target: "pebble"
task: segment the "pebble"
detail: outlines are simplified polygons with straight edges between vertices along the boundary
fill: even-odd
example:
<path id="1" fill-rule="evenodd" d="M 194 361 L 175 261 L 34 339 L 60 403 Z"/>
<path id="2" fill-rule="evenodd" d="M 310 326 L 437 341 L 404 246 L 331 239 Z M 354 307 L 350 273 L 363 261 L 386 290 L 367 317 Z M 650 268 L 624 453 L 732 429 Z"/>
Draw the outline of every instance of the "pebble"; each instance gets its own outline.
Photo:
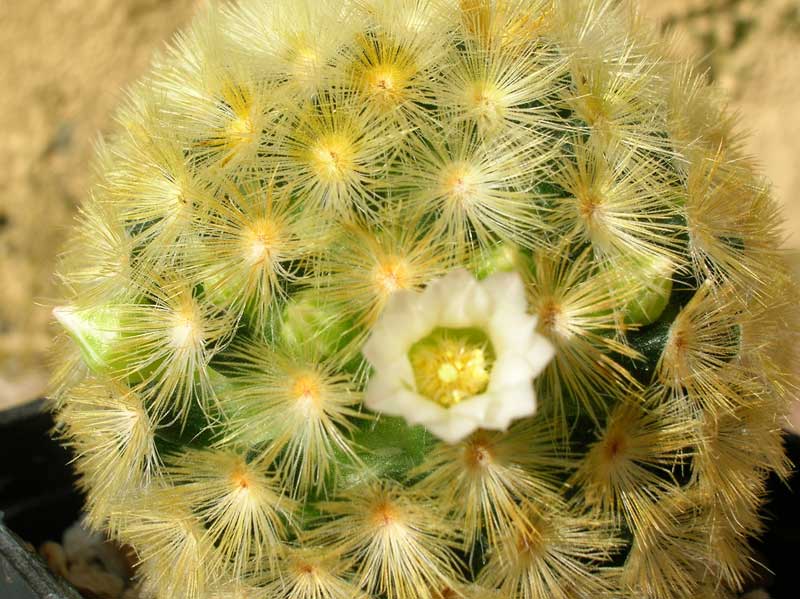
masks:
<path id="1" fill-rule="evenodd" d="M 53 573 L 66 579 L 87 599 L 139 599 L 140 595 L 138 589 L 131 580 L 135 558 L 130 549 L 108 541 L 100 533 L 92 532 L 77 522 L 64 532 L 61 543 L 47 541 L 40 546 L 39 551 Z"/>

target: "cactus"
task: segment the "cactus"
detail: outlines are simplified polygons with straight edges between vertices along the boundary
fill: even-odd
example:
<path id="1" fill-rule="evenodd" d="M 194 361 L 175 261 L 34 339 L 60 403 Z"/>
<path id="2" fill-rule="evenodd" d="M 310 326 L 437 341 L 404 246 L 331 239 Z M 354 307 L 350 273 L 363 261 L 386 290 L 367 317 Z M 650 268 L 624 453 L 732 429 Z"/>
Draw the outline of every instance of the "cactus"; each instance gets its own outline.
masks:
<path id="1" fill-rule="evenodd" d="M 692 68 L 676 59 L 627 6 L 612 0 L 263 0 L 209 10 L 160 57 L 118 114 L 118 132 L 98 146 L 97 177 L 60 266 L 64 300 L 54 313 L 63 328 L 51 387 L 58 433 L 74 450 L 90 524 L 135 549 L 145 595 L 163 598 L 389 599 L 642 597 L 652 599 L 734 596 L 754 566 L 748 543 L 761 529 L 758 513 L 769 473 L 788 474 L 780 433 L 794 383 L 790 375 L 798 296 L 781 257 L 780 217 L 765 183 L 740 148 L 735 123 Z"/>

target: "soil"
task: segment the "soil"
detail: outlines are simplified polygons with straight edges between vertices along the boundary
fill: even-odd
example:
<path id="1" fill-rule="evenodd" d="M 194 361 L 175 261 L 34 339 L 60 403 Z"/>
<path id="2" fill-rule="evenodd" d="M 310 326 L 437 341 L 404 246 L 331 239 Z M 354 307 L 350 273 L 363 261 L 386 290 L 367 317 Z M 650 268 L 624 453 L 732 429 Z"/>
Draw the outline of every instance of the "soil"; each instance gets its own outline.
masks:
<path id="1" fill-rule="evenodd" d="M 154 52 L 163 47 L 172 34 L 188 22 L 200 3 L 196 0 L 25 0 L 4 2 L 0 22 L 0 80 L 0 131 L 4 132 L 0 146 L 0 364 L 0 408 L 43 395 L 47 376 L 46 358 L 52 334 L 49 308 L 55 284 L 52 274 L 57 255 L 78 203 L 87 192 L 94 141 L 113 127 L 112 112 L 124 96 L 126 87 L 145 72 Z"/>
<path id="2" fill-rule="evenodd" d="M 0 24 L 0 71 L 4 84 L 0 91 L 0 131 L 4 132 L 0 152 L 0 398 L 0 408 L 44 394 L 47 375 L 46 357 L 52 334 L 48 305 L 54 289 L 53 271 L 57 254 L 77 205 L 87 193 L 93 142 L 113 127 L 112 110 L 124 96 L 126 87 L 146 71 L 151 57 L 195 14 L 204 0 L 29 0 L 5 3 Z M 800 200 L 794 191 L 800 188 L 800 171 L 795 165 L 800 154 L 800 4 L 794 0 L 641 0 L 643 13 L 658 20 L 664 30 L 677 33 L 680 52 L 701 57 L 709 77 L 724 89 L 734 110 L 740 112 L 742 128 L 749 130 L 748 151 L 758 158 L 787 214 L 787 247 L 800 251 Z"/>

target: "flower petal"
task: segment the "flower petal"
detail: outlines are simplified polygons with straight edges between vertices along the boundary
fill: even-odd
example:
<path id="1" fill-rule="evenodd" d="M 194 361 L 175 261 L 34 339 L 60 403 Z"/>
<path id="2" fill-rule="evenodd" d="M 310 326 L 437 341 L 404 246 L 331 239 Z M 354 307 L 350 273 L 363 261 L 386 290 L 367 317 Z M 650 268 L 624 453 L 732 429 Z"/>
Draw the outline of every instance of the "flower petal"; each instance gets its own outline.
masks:
<path id="1" fill-rule="evenodd" d="M 551 361 L 555 354 L 555 349 L 551 342 L 546 338 L 538 333 L 534 333 L 534 337 L 528 346 L 525 356 L 532 369 L 532 374 L 534 377 L 539 375 Z"/>
<path id="2" fill-rule="evenodd" d="M 398 336 L 398 343 L 408 347 L 421 337 L 425 335 L 436 325 L 437 315 L 426 312 L 419 304 L 419 294 L 409 290 L 401 290 L 393 293 L 390 297 L 384 310 L 385 315 L 382 319 L 385 326 L 390 327 L 393 333 Z"/>
<path id="3" fill-rule="evenodd" d="M 427 423 L 439 421 L 448 417 L 448 410 L 442 406 L 412 391 L 405 389 L 400 389 L 391 395 L 384 398 L 381 402 L 380 411 L 392 415 L 404 417 L 408 423 L 413 425 L 422 424 L 427 427 Z"/>
<path id="4" fill-rule="evenodd" d="M 460 441 L 476 430 L 480 427 L 478 423 L 472 419 L 458 418 L 451 417 L 441 421 L 429 422 L 425 424 L 426 428 L 438 437 L 450 444 L 454 444 Z"/>
<path id="5" fill-rule="evenodd" d="M 486 322 L 489 312 L 490 300 L 488 295 L 471 274 L 462 268 L 452 272 L 443 278 L 430 284 L 424 293 L 428 296 L 423 307 L 428 307 L 432 301 L 439 305 L 437 326 L 449 328 L 462 328 L 475 326 Z"/>
<path id="6" fill-rule="evenodd" d="M 460 402 L 452 406 L 448 410 L 449 414 L 455 417 L 461 417 L 468 418 L 473 420 L 480 421 L 486 417 L 488 411 L 490 410 L 493 399 L 490 395 L 486 393 L 474 396 Z"/>
<path id="7" fill-rule="evenodd" d="M 395 377 L 391 371 L 378 371 L 373 374 L 368 383 L 364 393 L 363 403 L 368 408 L 375 411 L 384 411 L 384 407 L 390 404 L 393 397 L 403 389 L 402 383 L 399 379 Z"/>
<path id="8" fill-rule="evenodd" d="M 492 368 L 491 375 L 488 387 L 488 392 L 493 392 L 498 391 L 506 387 L 524 383 L 530 384 L 533 378 L 533 371 L 529 362 L 524 355 L 507 353 L 498 355 Z"/>
<path id="9" fill-rule="evenodd" d="M 536 331 L 537 318 L 529 314 L 524 286 L 518 273 L 496 273 L 480 283 L 465 269 L 459 269 L 432 283 L 421 293 L 399 292 L 392 297 L 364 347 L 364 354 L 375 370 L 365 392 L 364 404 L 372 410 L 403 417 L 412 425 L 421 424 L 448 443 L 456 443 L 479 428 L 505 430 L 513 420 L 534 414 L 536 409 L 533 380 L 554 356 L 554 349 L 548 340 Z M 415 376 L 408 355 L 410 348 L 437 328 L 477 327 L 484 330 L 491 340 L 495 355 L 486 392 L 465 399 L 447 408 L 416 392 Z"/>
<path id="10" fill-rule="evenodd" d="M 500 389 L 490 394 L 493 400 L 485 418 L 481 422 L 481 427 L 497 430 L 506 430 L 513 420 L 533 415 L 536 410 L 536 398 L 531 381 Z"/>
<path id="11" fill-rule="evenodd" d="M 522 278 L 515 272 L 499 272 L 491 275 L 481 282 L 481 286 L 485 289 L 492 302 L 492 309 L 495 313 L 502 312 L 516 315 L 525 314 L 528 308 L 527 298 Z"/>
<path id="12" fill-rule="evenodd" d="M 499 354 L 507 351 L 514 352 L 524 352 L 532 342 L 532 337 L 539 334 L 535 333 L 536 318 L 526 314 L 520 315 L 501 311 L 494 313 L 488 323 L 489 335 L 495 350 Z"/>

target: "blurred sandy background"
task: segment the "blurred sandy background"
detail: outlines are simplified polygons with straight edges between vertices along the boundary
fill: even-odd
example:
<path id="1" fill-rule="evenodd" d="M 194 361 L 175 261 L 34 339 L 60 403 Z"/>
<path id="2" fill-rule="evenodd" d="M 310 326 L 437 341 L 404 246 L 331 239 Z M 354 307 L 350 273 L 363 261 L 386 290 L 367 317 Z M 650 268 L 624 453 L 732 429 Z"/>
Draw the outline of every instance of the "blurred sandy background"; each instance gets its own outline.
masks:
<path id="1" fill-rule="evenodd" d="M 204 0 L 0 0 L 0 177 L 0 407 L 42 395 L 46 381 L 46 355 L 50 337 L 48 309 L 42 306 L 52 294 L 54 260 L 77 204 L 86 193 L 90 174 L 89 165 L 94 139 L 112 128 L 111 112 L 124 95 L 126 86 L 146 71 L 151 55 L 192 17 Z M 641 0 L 643 11 L 660 21 L 662 28 L 678 33 L 681 52 L 701 57 L 711 79 L 723 87 L 751 135 L 748 148 L 774 183 L 776 195 L 786 208 L 790 246 L 800 248 L 800 0 Z"/>

